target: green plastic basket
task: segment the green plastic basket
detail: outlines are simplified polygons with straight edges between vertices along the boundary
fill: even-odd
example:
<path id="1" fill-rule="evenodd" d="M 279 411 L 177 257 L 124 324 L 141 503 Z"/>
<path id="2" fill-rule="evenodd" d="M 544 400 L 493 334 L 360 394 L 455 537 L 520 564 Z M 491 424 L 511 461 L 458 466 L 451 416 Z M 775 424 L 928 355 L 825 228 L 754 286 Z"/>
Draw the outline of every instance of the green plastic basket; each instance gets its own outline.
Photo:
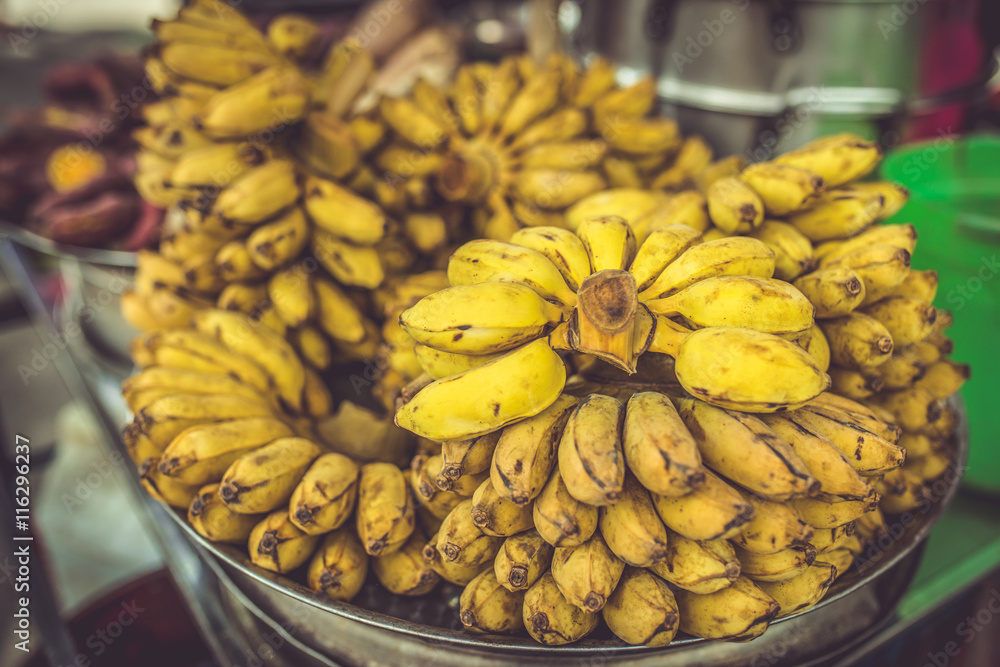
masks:
<path id="1" fill-rule="evenodd" d="M 905 184 L 911 191 L 911 200 L 892 222 L 912 222 L 918 230 L 918 246 L 912 262 L 915 269 L 937 269 L 940 283 L 935 306 L 954 312 L 955 324 L 947 333 L 955 342 L 955 359 L 972 364 L 972 377 L 961 392 L 968 408 L 971 442 L 966 484 L 978 490 L 1000 493 L 1000 407 L 997 403 L 997 380 L 1000 376 L 1000 208 L 1000 136 L 978 136 L 965 138 L 940 138 L 935 141 L 907 146 L 890 153 L 882 165 L 882 178 Z"/>

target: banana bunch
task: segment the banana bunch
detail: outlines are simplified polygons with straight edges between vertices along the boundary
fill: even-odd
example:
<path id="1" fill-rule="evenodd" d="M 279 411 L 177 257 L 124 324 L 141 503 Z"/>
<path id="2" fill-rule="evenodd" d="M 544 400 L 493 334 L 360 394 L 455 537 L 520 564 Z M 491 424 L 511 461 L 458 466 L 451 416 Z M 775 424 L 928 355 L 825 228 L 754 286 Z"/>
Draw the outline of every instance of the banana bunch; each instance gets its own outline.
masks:
<path id="1" fill-rule="evenodd" d="M 625 89 L 615 85 L 615 70 L 606 60 L 596 59 L 581 71 L 566 55 L 554 54 L 540 65 L 526 55 L 511 56 L 498 63 L 475 62 L 461 66 L 448 90 L 439 90 L 420 80 L 407 97 L 383 99 L 379 106 L 380 116 L 393 137 L 374 157 L 376 167 L 395 176 L 398 188 L 385 188 L 387 198 L 411 202 L 410 192 L 424 192 L 429 186 L 445 200 L 470 208 L 472 237 L 508 240 L 519 228 L 539 226 L 565 227 L 565 209 L 582 198 L 611 186 L 644 188 L 659 180 L 666 187 L 684 183 L 711 159 L 711 150 L 698 138 L 683 140 L 673 119 L 649 115 L 655 100 L 654 82 L 649 77 Z M 417 246 L 422 238 L 461 242 L 440 219 L 409 236 Z"/>
<path id="2" fill-rule="evenodd" d="M 476 239 L 453 252 L 446 273 L 451 286 L 425 297 L 399 315 L 400 328 L 416 341 L 416 357 L 426 374 L 395 415 L 397 424 L 433 441 L 470 439 L 541 412 L 554 403 L 565 387 L 566 366 L 559 352 L 574 352 L 581 359 L 598 359 L 631 374 L 646 351 L 674 356 L 677 379 L 692 395 L 716 405 L 754 412 L 768 412 L 802 405 L 826 389 L 829 379 L 811 354 L 785 338 L 804 335 L 813 329 L 813 305 L 796 287 L 772 277 L 775 269 L 774 253 L 757 239 L 738 237 L 702 242 L 700 233 L 685 225 L 668 225 L 651 233 L 639 246 L 631 227 L 619 217 L 600 217 L 583 220 L 576 233 L 556 227 L 531 227 L 516 231 L 509 242 Z M 768 384 L 756 381 L 762 375 L 772 379 Z"/>

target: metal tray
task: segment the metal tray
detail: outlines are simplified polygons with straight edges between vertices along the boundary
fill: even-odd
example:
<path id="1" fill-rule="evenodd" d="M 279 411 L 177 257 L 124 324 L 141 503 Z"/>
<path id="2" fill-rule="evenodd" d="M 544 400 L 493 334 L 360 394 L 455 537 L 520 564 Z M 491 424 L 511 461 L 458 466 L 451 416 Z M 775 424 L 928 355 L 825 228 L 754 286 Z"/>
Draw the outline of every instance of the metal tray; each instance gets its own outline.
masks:
<path id="1" fill-rule="evenodd" d="M 18 244 L 54 258 L 89 264 L 112 267 L 134 268 L 136 264 L 136 253 L 129 251 L 92 248 L 58 243 L 34 233 L 22 227 L 8 221 L 0 219 L 0 235 L 7 235 Z"/>
<path id="2" fill-rule="evenodd" d="M 215 557 L 234 586 L 277 624 L 298 629 L 299 639 L 318 652 L 354 665 L 421 664 L 426 663 L 467 667 L 509 664 L 513 659 L 524 665 L 577 663 L 596 660 L 601 664 L 653 665 L 749 664 L 757 656 L 799 654 L 799 662 L 837 652 L 888 618 L 908 583 L 925 539 L 957 491 L 967 455 L 968 442 L 967 421 L 959 399 L 951 399 L 960 416 L 952 469 L 958 472 L 934 496 L 932 503 L 915 512 L 915 521 L 896 521 L 903 531 L 890 544 L 873 552 L 863 568 L 854 568 L 838 580 L 821 602 L 811 609 L 776 620 L 763 636 L 747 644 L 719 643 L 681 635 L 666 648 L 627 646 L 602 627 L 586 640 L 565 647 L 544 647 L 525 636 L 485 636 L 464 632 L 457 618 L 457 605 L 461 587 L 445 585 L 429 595 L 416 598 L 396 596 L 383 589 L 372 574 L 353 604 L 329 600 L 297 582 L 295 576 L 281 576 L 254 566 L 241 548 L 207 542 L 188 525 L 182 513 L 170 512 L 185 536 Z"/>

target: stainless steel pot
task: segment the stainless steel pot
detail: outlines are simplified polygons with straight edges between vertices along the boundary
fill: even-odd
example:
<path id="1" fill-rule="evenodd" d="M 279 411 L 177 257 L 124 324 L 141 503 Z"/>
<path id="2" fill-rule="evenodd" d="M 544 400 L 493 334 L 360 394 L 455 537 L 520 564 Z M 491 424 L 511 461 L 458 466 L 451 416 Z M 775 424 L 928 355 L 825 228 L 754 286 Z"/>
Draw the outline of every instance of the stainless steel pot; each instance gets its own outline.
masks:
<path id="1" fill-rule="evenodd" d="M 919 99 L 919 53 L 928 12 L 924 6 L 939 0 L 620 0 L 564 0 L 558 16 L 569 41 L 569 49 L 582 57 L 595 53 L 605 55 L 621 67 L 620 80 L 624 83 L 652 73 L 665 111 L 677 117 L 685 131 L 703 134 L 720 153 L 747 153 L 751 160 L 767 159 L 772 153 L 793 148 L 824 132 L 850 130 L 872 137 L 888 132 L 903 133 L 909 120 L 953 103 L 968 104 L 984 91 L 986 83 L 929 99 Z"/>

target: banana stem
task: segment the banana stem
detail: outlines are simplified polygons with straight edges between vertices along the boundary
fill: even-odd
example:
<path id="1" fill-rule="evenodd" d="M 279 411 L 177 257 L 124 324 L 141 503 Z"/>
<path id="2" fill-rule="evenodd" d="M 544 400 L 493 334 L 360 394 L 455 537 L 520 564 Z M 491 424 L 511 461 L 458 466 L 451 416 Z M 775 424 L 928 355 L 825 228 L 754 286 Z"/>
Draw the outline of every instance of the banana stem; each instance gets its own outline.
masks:
<path id="1" fill-rule="evenodd" d="M 569 322 L 568 339 L 573 348 L 582 353 L 591 354 L 631 374 L 635 373 L 638 354 L 635 349 L 636 314 L 638 309 L 637 289 L 634 278 L 626 272 L 618 270 L 604 270 L 585 278 L 577 293 L 578 304 Z"/>
<path id="2" fill-rule="evenodd" d="M 437 176 L 438 190 L 446 200 L 470 203 L 476 203 L 484 199 L 495 183 L 494 170 L 489 159 L 480 152 L 472 150 L 461 150 L 446 158 Z"/>
<path id="3" fill-rule="evenodd" d="M 675 323 L 664 316 L 658 316 L 652 343 L 650 344 L 649 351 L 666 354 L 676 358 L 681 345 L 691 332 L 683 327 Z"/>

